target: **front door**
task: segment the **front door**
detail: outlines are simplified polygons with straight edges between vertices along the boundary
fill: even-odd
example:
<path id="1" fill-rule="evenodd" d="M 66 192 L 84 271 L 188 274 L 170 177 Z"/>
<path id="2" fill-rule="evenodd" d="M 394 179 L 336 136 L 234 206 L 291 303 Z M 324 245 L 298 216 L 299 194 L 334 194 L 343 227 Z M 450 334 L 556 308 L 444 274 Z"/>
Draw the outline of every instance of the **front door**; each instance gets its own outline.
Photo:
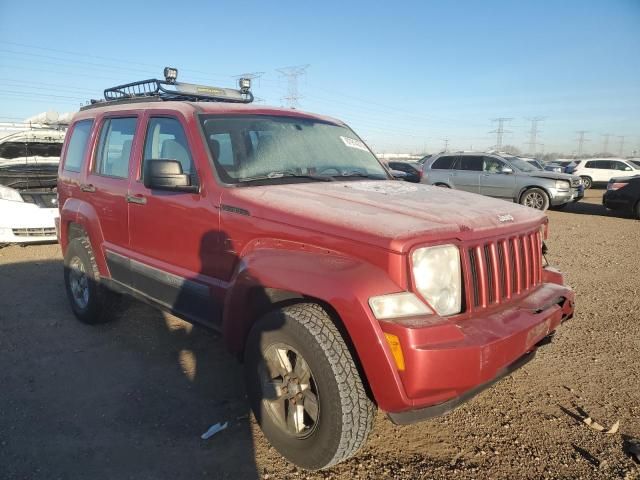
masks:
<path id="1" fill-rule="evenodd" d="M 129 219 L 131 270 L 134 288 L 180 315 L 189 319 L 216 325 L 221 319 L 221 302 L 213 300 L 220 297 L 220 282 L 216 280 L 216 264 L 219 252 L 219 213 L 207 196 L 207 191 L 198 174 L 198 168 L 208 168 L 207 158 L 203 158 L 198 163 L 192 152 L 195 138 L 188 138 L 182 118 L 168 116 L 148 116 L 143 145 L 135 154 L 135 160 L 140 166 L 129 187 Z M 157 159 L 179 160 L 184 173 L 190 174 L 192 185 L 200 185 L 200 193 L 147 189 L 143 183 L 144 164 Z"/>
<path id="2" fill-rule="evenodd" d="M 506 163 L 499 159 L 492 157 L 484 157 L 483 172 L 480 177 L 480 193 L 489 196 L 506 199 L 513 199 L 515 195 L 516 175 L 512 168 L 510 173 L 504 172 L 505 168 L 511 168 Z"/>

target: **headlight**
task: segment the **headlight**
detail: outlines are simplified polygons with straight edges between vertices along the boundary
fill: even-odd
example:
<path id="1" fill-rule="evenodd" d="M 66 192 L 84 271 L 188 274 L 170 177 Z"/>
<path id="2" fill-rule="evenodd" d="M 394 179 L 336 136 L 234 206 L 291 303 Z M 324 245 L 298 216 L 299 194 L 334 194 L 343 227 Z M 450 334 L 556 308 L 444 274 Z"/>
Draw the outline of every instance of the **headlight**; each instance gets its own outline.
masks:
<path id="1" fill-rule="evenodd" d="M 461 270 L 459 249 L 453 245 L 440 245 L 440 246 L 421 248 L 414 251 L 412 257 L 412 268 L 414 280 L 417 289 L 420 293 L 436 311 L 440 315 L 452 315 L 460 312 L 462 303 Z"/>
<path id="2" fill-rule="evenodd" d="M 21 202 L 23 202 L 23 199 L 18 191 L 8 187 L 4 186 L 0 186 L 0 199 Z"/>
<path id="3" fill-rule="evenodd" d="M 570 188 L 570 182 L 563 180 L 556 180 L 555 185 L 556 183 L 556 189 L 559 190 L 569 190 Z"/>
<path id="4" fill-rule="evenodd" d="M 385 319 L 391 319 L 416 315 L 432 314 L 433 313 L 429 307 L 415 295 L 409 292 L 403 292 L 373 297 L 369 298 L 369 304 L 375 317 L 380 320 Z"/>

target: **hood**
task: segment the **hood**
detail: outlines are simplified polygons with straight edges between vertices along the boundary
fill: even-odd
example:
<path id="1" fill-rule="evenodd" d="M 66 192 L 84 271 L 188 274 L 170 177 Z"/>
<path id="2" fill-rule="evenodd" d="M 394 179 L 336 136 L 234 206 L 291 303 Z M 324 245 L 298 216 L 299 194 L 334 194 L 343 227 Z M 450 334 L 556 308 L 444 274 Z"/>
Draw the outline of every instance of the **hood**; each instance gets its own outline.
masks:
<path id="1" fill-rule="evenodd" d="M 542 212 L 509 202 L 475 194 L 420 184 L 411 184 L 398 181 L 366 181 L 360 180 L 247 187 L 237 188 L 223 193 L 222 203 L 248 210 L 251 216 L 322 233 L 327 235 L 344 237 L 390 250 L 403 252 L 417 242 L 456 238 L 464 239 L 495 234 L 497 230 L 505 232 L 534 227 L 542 223 L 545 217 Z"/>
<path id="2" fill-rule="evenodd" d="M 518 172 L 521 174 L 526 175 L 531 177 L 544 178 L 559 180 L 565 180 L 570 181 L 580 179 L 577 176 L 569 174 L 563 173 L 559 173 L 548 171 L 535 171 L 533 172 Z"/>

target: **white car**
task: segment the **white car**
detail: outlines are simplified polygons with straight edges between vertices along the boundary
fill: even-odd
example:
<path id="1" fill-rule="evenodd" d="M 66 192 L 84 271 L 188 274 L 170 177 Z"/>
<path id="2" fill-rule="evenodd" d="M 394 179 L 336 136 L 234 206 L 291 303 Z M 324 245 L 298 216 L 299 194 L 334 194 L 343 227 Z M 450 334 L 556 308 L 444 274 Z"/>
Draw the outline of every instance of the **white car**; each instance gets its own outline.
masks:
<path id="1" fill-rule="evenodd" d="M 572 173 L 582 178 L 585 189 L 589 189 L 593 184 L 598 183 L 602 184 L 607 183 L 612 177 L 621 177 L 632 176 L 640 174 L 640 168 L 625 159 L 615 158 L 595 158 L 591 159 L 576 160 L 577 165 Z"/>
<path id="2" fill-rule="evenodd" d="M 28 159 L 18 158 L 9 160 L 0 158 L 0 245 L 15 243 L 57 242 L 55 224 L 55 219 L 58 215 L 58 208 L 57 197 L 54 186 L 59 158 L 32 157 Z"/>

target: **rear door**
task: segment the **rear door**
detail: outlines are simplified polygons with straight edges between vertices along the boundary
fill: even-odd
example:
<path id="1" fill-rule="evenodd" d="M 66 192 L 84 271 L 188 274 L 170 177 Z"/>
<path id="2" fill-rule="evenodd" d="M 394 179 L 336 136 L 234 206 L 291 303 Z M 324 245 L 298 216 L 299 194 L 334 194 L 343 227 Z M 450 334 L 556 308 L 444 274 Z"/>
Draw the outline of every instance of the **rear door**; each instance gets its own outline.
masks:
<path id="1" fill-rule="evenodd" d="M 84 183 L 79 186 L 81 190 L 95 209 L 99 219 L 104 241 L 103 245 L 112 278 L 125 283 L 128 281 L 128 273 L 125 267 L 110 261 L 112 253 L 126 254 L 129 246 L 128 223 L 128 210 L 127 199 L 131 152 L 138 137 L 139 117 L 136 113 L 120 113 L 116 116 L 103 116 L 100 120 L 100 127 L 97 145 Z"/>
<path id="2" fill-rule="evenodd" d="M 483 171 L 480 177 L 480 193 L 484 195 L 500 198 L 511 199 L 515 198 L 516 182 L 516 175 L 515 171 L 508 173 L 503 173 L 505 167 L 512 168 L 502 160 L 492 157 L 484 157 L 483 164 Z"/>
<path id="3" fill-rule="evenodd" d="M 479 193 L 480 178 L 483 168 L 483 156 L 468 155 L 464 155 L 458 157 L 454 170 L 451 175 L 451 181 L 454 188 L 473 193 Z"/>
<path id="4" fill-rule="evenodd" d="M 219 234 L 219 214 L 214 201 L 213 192 L 207 192 L 202 177 L 203 170 L 208 167 L 208 159 L 202 155 L 196 156 L 198 151 L 194 147 L 198 139 L 190 133 L 198 127 L 188 128 L 183 117 L 152 112 L 147 115 L 146 126 L 140 145 L 140 150 L 135 152 L 137 168 L 129 187 L 130 246 L 132 287 L 180 315 L 189 319 L 216 325 L 221 320 L 221 302 L 214 299 L 221 297 L 220 283 L 216 278 L 219 268 L 220 239 Z M 179 160 L 184 173 L 190 174 L 192 185 L 198 185 L 201 190 L 197 193 L 148 189 L 143 182 L 144 164 L 159 159 Z"/>

